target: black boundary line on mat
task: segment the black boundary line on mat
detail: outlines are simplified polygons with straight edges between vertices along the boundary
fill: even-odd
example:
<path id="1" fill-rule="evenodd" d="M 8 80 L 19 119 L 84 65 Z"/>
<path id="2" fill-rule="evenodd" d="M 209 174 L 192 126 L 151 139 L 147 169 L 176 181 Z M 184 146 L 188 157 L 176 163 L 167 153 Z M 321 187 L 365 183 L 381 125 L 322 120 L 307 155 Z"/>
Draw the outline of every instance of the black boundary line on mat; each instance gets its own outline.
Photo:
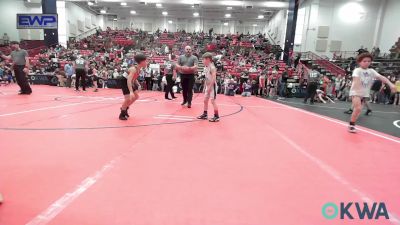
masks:
<path id="1" fill-rule="evenodd" d="M 161 123 L 139 124 L 137 125 L 119 126 L 115 126 L 93 127 L 86 127 L 64 128 L 8 128 L 0 127 L 0 130 L 17 131 L 58 131 L 79 130 L 95 130 L 108 129 L 129 128 L 143 127 L 156 126 L 162 125 L 179 124 L 187 123 L 200 122 L 204 120 L 192 119 L 194 120 L 184 121 L 167 122 Z M 222 117 L 227 117 L 232 116 L 239 113 L 243 111 L 244 107 L 241 104 L 234 102 L 236 104 L 240 107 L 237 111 L 225 115 L 219 116 Z M 154 96 L 150 96 L 146 98 L 149 98 Z M 198 96 L 196 94 L 195 98 Z"/>
<path id="2" fill-rule="evenodd" d="M 85 112 L 87 112 L 99 109 L 107 108 L 112 106 L 113 105 L 109 104 L 104 106 L 88 109 L 76 111 L 72 113 L 70 113 L 67 115 L 71 114 Z M 49 119 L 53 119 L 58 117 L 60 116 L 55 116 L 40 120 L 31 121 L 27 124 L 31 123 L 45 120 Z M 145 97 L 141 99 L 146 99 L 150 98 L 155 101 L 151 101 L 151 102 L 155 102 L 159 100 L 155 98 L 152 98 L 156 96 L 157 95 L 153 95 L 146 97 Z M 25 130 L 22 128 L 4 128 L 0 127 L 0 130 L 4 130 L 11 129 L 15 130 L 16 129 Z M 55 97 L 57 98 L 50 100 L 53 101 L 60 101 L 55 99 L 61 97 Z M 35 128 L 31 128 L 35 130 L 37 129 Z M 28 130 L 28 128 L 24 129 L 27 130 Z M 150 102 L 146 102 L 144 103 L 148 103 Z M 72 96 L 71 100 L 73 98 Z M 41 128 L 36 128 L 39 129 Z M 114 104 L 113 102 L 112 104 Z"/>

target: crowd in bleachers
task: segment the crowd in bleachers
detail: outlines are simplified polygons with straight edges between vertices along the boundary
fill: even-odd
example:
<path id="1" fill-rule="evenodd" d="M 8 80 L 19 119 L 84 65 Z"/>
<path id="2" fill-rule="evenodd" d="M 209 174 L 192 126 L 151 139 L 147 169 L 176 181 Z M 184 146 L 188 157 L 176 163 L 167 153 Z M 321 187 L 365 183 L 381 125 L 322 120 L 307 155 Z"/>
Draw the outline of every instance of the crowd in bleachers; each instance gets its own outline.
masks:
<path id="1" fill-rule="evenodd" d="M 95 34 L 83 39 L 69 42 L 67 48 L 56 46 L 44 49 L 38 54 L 30 54 L 31 69 L 30 74 L 53 74 L 58 77 L 60 86 L 66 86 L 70 87 L 74 80 L 72 75 L 65 72 L 66 65 L 73 61 L 79 55 L 89 61 L 92 68 L 89 75 L 95 71 L 96 75 L 100 77 L 101 87 L 107 87 L 107 80 L 117 78 L 126 73 L 128 66 L 133 64 L 133 55 L 139 52 L 146 54 L 149 60 L 149 68 L 141 72 L 140 80 L 144 89 L 163 90 L 163 64 L 172 54 L 179 55 L 183 53 L 182 49 L 187 45 L 193 46 L 194 55 L 198 56 L 207 51 L 215 52 L 215 63 L 218 68 L 218 82 L 220 93 L 231 94 L 242 94 L 245 85 L 250 81 L 252 94 L 269 94 L 276 95 L 278 82 L 283 73 L 290 77 L 294 73 L 293 69 L 285 67 L 285 63 L 279 60 L 282 50 L 274 48 L 262 34 L 255 35 L 245 34 L 227 35 L 207 34 L 203 32 L 193 33 L 188 33 L 183 30 L 173 33 L 158 31 L 152 34 L 138 30 L 134 31 L 128 30 L 114 30 L 108 29 L 104 31 L 98 30 Z M 199 73 L 196 77 L 195 92 L 202 92 L 202 69 L 200 65 Z M 11 71 L 6 62 L 2 62 L 1 67 L 4 74 L 8 74 L 7 79 L 12 79 Z M 179 78 L 177 84 L 176 90 L 179 91 Z M 267 91 L 259 88 L 270 87 Z"/>
<path id="2" fill-rule="evenodd" d="M 282 49 L 269 43 L 268 39 L 261 33 L 256 35 L 244 34 L 232 34 L 222 35 L 211 33 L 198 32 L 190 33 L 183 30 L 172 33 L 159 30 L 151 34 L 140 30 L 113 30 L 109 28 L 104 31 L 98 29 L 96 33 L 80 40 L 70 41 L 67 48 L 56 46 L 44 49 L 39 41 L 31 44 L 35 50 L 40 49 L 40 53 L 30 51 L 31 74 L 51 74 L 57 77 L 59 86 L 70 87 L 74 85 L 74 72 L 68 71 L 77 56 L 81 56 L 89 62 L 90 66 L 88 73 L 88 78 L 85 82 L 90 86 L 96 83 L 98 87 L 108 88 L 108 79 L 117 79 L 127 73 L 128 66 L 134 64 L 133 56 L 140 51 L 148 56 L 148 68 L 140 72 L 139 80 L 143 89 L 163 91 L 165 84 L 163 65 L 173 55 L 181 55 L 186 45 L 192 46 L 194 55 L 198 57 L 205 52 L 213 52 L 215 56 L 215 64 L 218 70 L 217 79 L 218 93 L 229 95 L 242 94 L 243 96 L 258 95 L 270 97 L 286 97 L 288 80 L 296 75 L 304 89 L 308 84 L 308 74 L 313 71 L 312 66 L 306 66 L 301 63 L 299 54 L 296 58 L 292 51 L 289 66 L 281 60 Z M 352 60 L 345 68 L 347 76 L 329 76 L 322 74 L 318 81 L 319 97 L 326 100 L 326 97 L 345 101 L 349 99 L 348 94 L 351 83 L 351 72 L 356 64 Z M 0 78 L 4 84 L 13 81 L 12 71 L 6 61 L 0 63 Z M 392 102 L 385 92 L 387 87 L 382 87 L 374 93 L 374 97 L 372 101 L 385 103 Z M 199 64 L 199 72 L 195 78 L 194 92 L 201 92 L 203 88 L 202 64 Z M 180 77 L 175 82 L 174 91 L 180 92 Z M 395 75 L 391 80 L 396 81 Z M 95 75 L 99 79 L 92 79 Z M 26 47 L 23 43 L 20 47 Z"/>

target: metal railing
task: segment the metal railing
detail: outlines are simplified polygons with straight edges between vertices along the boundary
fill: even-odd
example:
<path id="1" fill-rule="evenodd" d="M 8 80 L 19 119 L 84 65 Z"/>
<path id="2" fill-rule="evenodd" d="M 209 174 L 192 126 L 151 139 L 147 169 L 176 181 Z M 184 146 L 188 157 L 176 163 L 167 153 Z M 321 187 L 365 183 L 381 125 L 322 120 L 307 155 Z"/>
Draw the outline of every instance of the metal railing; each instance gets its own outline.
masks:
<path id="1" fill-rule="evenodd" d="M 334 57 L 332 58 L 335 59 L 347 59 L 351 57 L 356 58 L 358 54 L 356 51 L 335 51 L 337 52 L 333 52 Z"/>
<path id="2" fill-rule="evenodd" d="M 344 69 L 340 67 L 326 59 L 325 59 L 318 55 L 312 52 L 302 52 L 302 59 L 308 59 L 313 61 L 317 64 L 323 68 L 327 71 L 336 76 L 340 75 L 344 76 L 346 73 Z"/>
<path id="3" fill-rule="evenodd" d="M 82 39 L 96 33 L 96 29 L 98 28 L 94 27 L 96 28 L 92 28 L 86 31 L 75 36 L 75 39 L 78 40 Z"/>

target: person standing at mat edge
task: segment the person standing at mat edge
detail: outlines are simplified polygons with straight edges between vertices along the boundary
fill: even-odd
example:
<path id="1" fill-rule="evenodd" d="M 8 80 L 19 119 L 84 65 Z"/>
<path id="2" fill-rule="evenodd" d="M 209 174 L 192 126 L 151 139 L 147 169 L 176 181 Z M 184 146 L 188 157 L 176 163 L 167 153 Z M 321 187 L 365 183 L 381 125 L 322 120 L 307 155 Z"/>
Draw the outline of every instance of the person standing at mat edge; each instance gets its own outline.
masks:
<path id="1" fill-rule="evenodd" d="M 183 105 L 187 104 L 188 108 L 192 108 L 191 107 L 193 92 L 194 81 L 195 81 L 194 77 L 198 67 L 198 59 L 196 56 L 192 55 L 192 50 L 190 46 L 186 46 L 185 49 L 185 54 L 180 56 L 178 59 L 178 64 L 177 62 L 176 68 L 179 72 L 181 77 L 182 92 L 183 96 L 183 101 L 181 105 Z"/>
<path id="2" fill-rule="evenodd" d="M 171 59 L 170 60 L 168 59 L 165 63 L 164 72 L 167 84 L 165 90 L 165 99 L 170 100 L 177 98 L 178 97 L 175 97 L 172 89 L 174 84 L 175 79 L 176 81 L 176 76 L 175 63 L 173 62 L 175 59 L 175 55 L 171 55 Z M 169 99 L 169 94 L 171 95 L 172 99 L 170 97 Z"/>
<path id="3" fill-rule="evenodd" d="M 396 90 L 394 84 L 391 83 L 390 80 L 376 72 L 374 69 L 370 69 L 369 67 L 371 64 L 373 58 L 370 53 L 361 53 L 357 58 L 357 62 L 359 66 L 358 68 L 354 69 L 352 76 L 353 79 L 351 88 L 350 89 L 349 96 L 352 97 L 352 104 L 353 110 L 348 128 L 349 132 L 354 133 L 356 132 L 355 124 L 361 112 L 362 108 L 362 103 L 363 101 L 367 102 L 370 95 L 370 90 L 373 83 L 375 79 L 378 79 L 385 83 L 389 86 L 394 94 Z"/>
<path id="4" fill-rule="evenodd" d="M 134 59 L 137 64 L 137 66 L 133 66 L 129 68 L 128 72 L 125 78 L 125 76 L 121 78 L 121 84 L 122 90 L 124 97 L 124 101 L 122 105 L 121 110 L 119 117 L 120 120 L 127 120 L 129 116 L 128 111 L 129 107 L 139 98 L 138 92 L 140 85 L 138 81 L 139 74 L 142 69 L 147 67 L 147 65 L 146 56 L 142 54 L 138 54 L 134 56 Z"/>
<path id="5" fill-rule="evenodd" d="M 218 122 L 220 119 L 218 111 L 218 107 L 216 103 L 217 89 L 217 85 L 216 78 L 217 70 L 212 61 L 212 57 L 213 57 L 211 53 L 207 52 L 202 56 L 204 65 L 205 65 L 204 71 L 205 75 L 205 86 L 204 107 L 204 111 L 202 115 L 196 118 L 205 120 L 208 119 L 208 105 L 210 98 L 214 109 L 214 117 L 209 120 L 211 122 Z"/>
<path id="6" fill-rule="evenodd" d="M 81 82 L 82 86 L 83 91 L 86 91 L 86 76 L 88 69 L 88 63 L 84 58 L 83 56 L 79 55 L 78 56 L 74 63 L 74 68 L 76 73 L 75 86 L 75 91 L 79 91 L 80 84 Z"/>
<path id="7" fill-rule="evenodd" d="M 314 104 L 315 99 L 315 95 L 317 94 L 318 85 L 321 75 L 316 69 L 317 68 L 313 68 L 313 70 L 309 73 L 308 78 L 308 83 L 306 91 L 306 95 L 304 99 L 304 101 L 305 105 L 308 101 L 309 98 L 310 100 L 310 104 Z"/>
<path id="8" fill-rule="evenodd" d="M 13 50 L 9 56 L 5 56 L 1 51 L 0 55 L 3 59 L 8 60 L 12 60 L 13 62 L 13 68 L 17 83 L 19 85 L 20 89 L 19 95 L 29 95 L 33 92 L 28 82 L 27 76 L 29 72 L 29 66 L 30 68 L 28 52 L 25 50 L 20 48 L 19 43 L 14 41 L 12 43 L 11 41 L 11 46 L 12 50 Z"/>

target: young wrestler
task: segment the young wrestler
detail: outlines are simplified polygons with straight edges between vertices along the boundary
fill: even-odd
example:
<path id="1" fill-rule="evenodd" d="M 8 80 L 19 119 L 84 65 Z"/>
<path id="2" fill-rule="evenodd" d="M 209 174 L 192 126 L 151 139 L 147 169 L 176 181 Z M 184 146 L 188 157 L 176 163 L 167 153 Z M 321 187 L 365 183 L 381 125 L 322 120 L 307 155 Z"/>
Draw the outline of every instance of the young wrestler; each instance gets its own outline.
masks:
<path id="1" fill-rule="evenodd" d="M 370 69 L 369 67 L 373 58 L 371 54 L 367 53 L 363 53 L 357 56 L 357 62 L 360 66 L 354 70 L 352 75 L 353 79 L 349 94 L 352 98 L 352 104 L 353 110 L 350 121 L 348 130 L 352 133 L 356 132 L 355 124 L 361 112 L 362 108 L 362 102 L 368 102 L 368 98 L 370 97 L 370 90 L 375 78 L 380 80 L 390 86 L 392 92 L 395 92 L 395 86 L 385 77 L 376 72 L 374 69 Z"/>
<path id="2" fill-rule="evenodd" d="M 205 75 L 205 90 L 204 107 L 204 111 L 202 115 L 196 118 L 200 119 L 204 119 L 204 120 L 208 119 L 208 113 L 207 113 L 209 101 L 211 97 L 211 102 L 213 106 L 214 110 L 214 117 L 209 120 L 211 122 L 218 122 L 220 119 L 218 112 L 218 108 L 216 102 L 217 91 L 216 89 L 217 85 L 216 80 L 216 74 L 217 70 L 212 61 L 212 53 L 207 52 L 202 56 L 204 65 L 205 65 L 204 69 Z"/>
<path id="3" fill-rule="evenodd" d="M 138 81 L 139 74 L 141 69 L 146 67 L 147 65 L 146 56 L 142 54 L 138 54 L 134 56 L 134 59 L 137 64 L 136 66 L 133 66 L 129 68 L 128 73 L 125 77 L 121 78 L 122 91 L 125 99 L 122 105 L 121 110 L 119 117 L 120 120 L 127 120 L 129 116 L 128 111 L 130 105 L 131 105 L 139 98 L 138 91 L 140 85 Z"/>

